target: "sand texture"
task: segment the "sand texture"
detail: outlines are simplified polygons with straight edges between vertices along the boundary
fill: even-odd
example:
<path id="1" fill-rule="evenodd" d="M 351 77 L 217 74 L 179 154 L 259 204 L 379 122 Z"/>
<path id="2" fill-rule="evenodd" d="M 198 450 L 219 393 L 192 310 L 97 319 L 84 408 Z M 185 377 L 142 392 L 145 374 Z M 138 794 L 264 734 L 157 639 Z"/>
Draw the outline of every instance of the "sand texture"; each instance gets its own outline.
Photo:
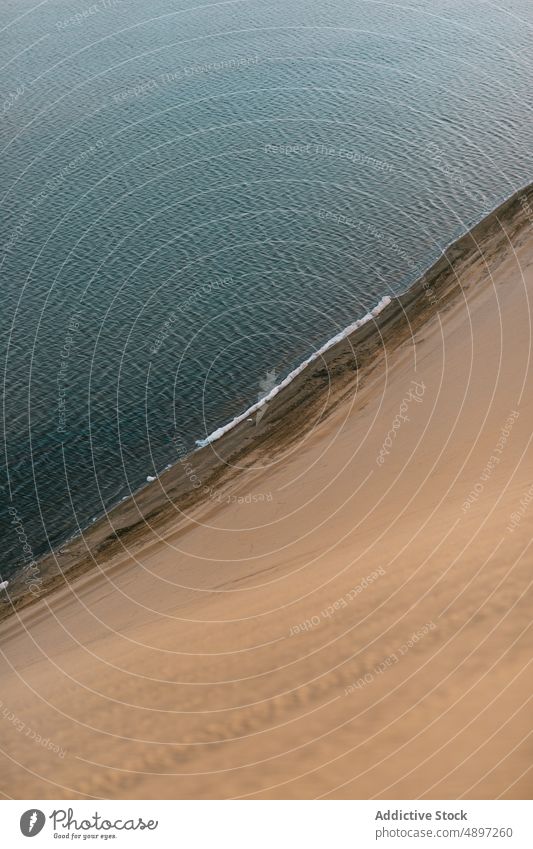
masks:
<path id="1" fill-rule="evenodd" d="M 530 798 L 533 784 L 531 594 L 533 517 L 533 375 L 531 364 L 533 273 L 532 192 L 524 189 L 448 250 L 431 270 L 373 322 L 326 353 L 268 405 L 260 422 L 247 422 L 177 466 L 95 526 L 63 555 L 50 556 L 40 565 L 44 588 L 33 603 L 22 578 L 12 586 L 13 607 L 4 602 L 0 636 L 0 788 L 5 796 L 17 798 Z M 193 490 L 192 473 L 202 485 Z"/>

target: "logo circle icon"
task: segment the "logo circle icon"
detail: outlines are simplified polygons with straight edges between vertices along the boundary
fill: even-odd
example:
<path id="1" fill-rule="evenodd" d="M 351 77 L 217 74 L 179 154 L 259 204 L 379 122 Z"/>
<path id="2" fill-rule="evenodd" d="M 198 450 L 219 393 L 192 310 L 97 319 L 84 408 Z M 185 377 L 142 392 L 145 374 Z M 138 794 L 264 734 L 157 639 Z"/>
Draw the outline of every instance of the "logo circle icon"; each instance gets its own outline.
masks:
<path id="1" fill-rule="evenodd" d="M 20 829 L 23 835 L 27 837 L 32 837 L 40 833 L 44 826 L 46 821 L 46 818 L 44 813 L 38 809 L 29 809 L 23 813 L 20 819 Z"/>

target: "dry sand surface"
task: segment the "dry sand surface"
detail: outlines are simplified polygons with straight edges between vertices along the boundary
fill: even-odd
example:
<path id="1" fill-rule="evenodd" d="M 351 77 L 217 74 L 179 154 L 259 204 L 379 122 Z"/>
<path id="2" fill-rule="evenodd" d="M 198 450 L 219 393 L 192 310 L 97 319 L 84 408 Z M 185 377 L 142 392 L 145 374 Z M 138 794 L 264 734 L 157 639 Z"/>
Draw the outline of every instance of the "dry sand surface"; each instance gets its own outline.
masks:
<path id="1" fill-rule="evenodd" d="M 531 577 L 533 517 L 533 373 L 531 367 L 532 225 L 527 193 L 505 206 L 459 250 L 451 249 L 423 288 L 392 307 L 357 369 L 333 367 L 341 349 L 322 363 L 322 389 L 306 404 L 267 408 L 261 427 L 278 412 L 277 430 L 246 452 L 246 468 L 221 480 L 215 496 L 183 512 L 176 503 L 171 517 L 104 554 L 97 566 L 1 622 L 0 631 L 0 786 L 5 796 L 19 798 L 375 798 L 529 798 L 533 784 L 531 680 Z M 286 422 L 287 439 L 275 440 Z"/>

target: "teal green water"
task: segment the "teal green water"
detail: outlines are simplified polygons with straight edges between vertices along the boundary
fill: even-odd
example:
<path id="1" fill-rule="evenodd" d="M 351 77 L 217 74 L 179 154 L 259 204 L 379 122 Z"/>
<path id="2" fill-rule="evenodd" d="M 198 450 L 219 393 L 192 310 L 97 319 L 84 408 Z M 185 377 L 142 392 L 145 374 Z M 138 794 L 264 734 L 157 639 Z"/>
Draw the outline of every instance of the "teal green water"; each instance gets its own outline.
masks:
<path id="1" fill-rule="evenodd" d="M 31 551 L 38 555 L 86 524 L 177 458 L 176 445 L 187 448 L 257 400 L 268 371 L 282 377 L 323 342 L 362 315 L 384 295 L 400 292 L 458 235 L 531 178 L 531 4 L 525 0 L 508 0 L 505 10 L 480 2 L 415 2 L 407 6 L 351 0 L 323 2 L 227 2 L 188 9 L 183 2 L 50 2 L 38 6 L 15 0 L 1 3 L 0 54 L 3 94 L 0 250 L 4 293 L 2 323 L 5 363 L 2 579 L 13 573 L 24 554 L 6 508 L 18 510 Z"/>

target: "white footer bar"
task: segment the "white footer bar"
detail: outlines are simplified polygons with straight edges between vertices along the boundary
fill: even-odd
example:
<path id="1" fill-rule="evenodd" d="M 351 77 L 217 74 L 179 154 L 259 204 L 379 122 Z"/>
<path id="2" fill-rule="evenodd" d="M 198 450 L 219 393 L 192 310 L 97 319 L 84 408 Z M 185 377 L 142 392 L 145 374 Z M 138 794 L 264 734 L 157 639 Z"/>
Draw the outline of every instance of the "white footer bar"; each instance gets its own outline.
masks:
<path id="1" fill-rule="evenodd" d="M 192 849 L 298 849 L 325 849 L 333 844 L 338 849 L 375 847 L 407 847 L 411 849 L 446 849 L 450 847 L 490 847 L 494 849 L 533 849 L 533 803 L 528 801 L 343 801 L 107 801 L 6 801 L 1 802 L 1 845 L 6 847 L 80 845 L 128 847 L 185 847 Z"/>

